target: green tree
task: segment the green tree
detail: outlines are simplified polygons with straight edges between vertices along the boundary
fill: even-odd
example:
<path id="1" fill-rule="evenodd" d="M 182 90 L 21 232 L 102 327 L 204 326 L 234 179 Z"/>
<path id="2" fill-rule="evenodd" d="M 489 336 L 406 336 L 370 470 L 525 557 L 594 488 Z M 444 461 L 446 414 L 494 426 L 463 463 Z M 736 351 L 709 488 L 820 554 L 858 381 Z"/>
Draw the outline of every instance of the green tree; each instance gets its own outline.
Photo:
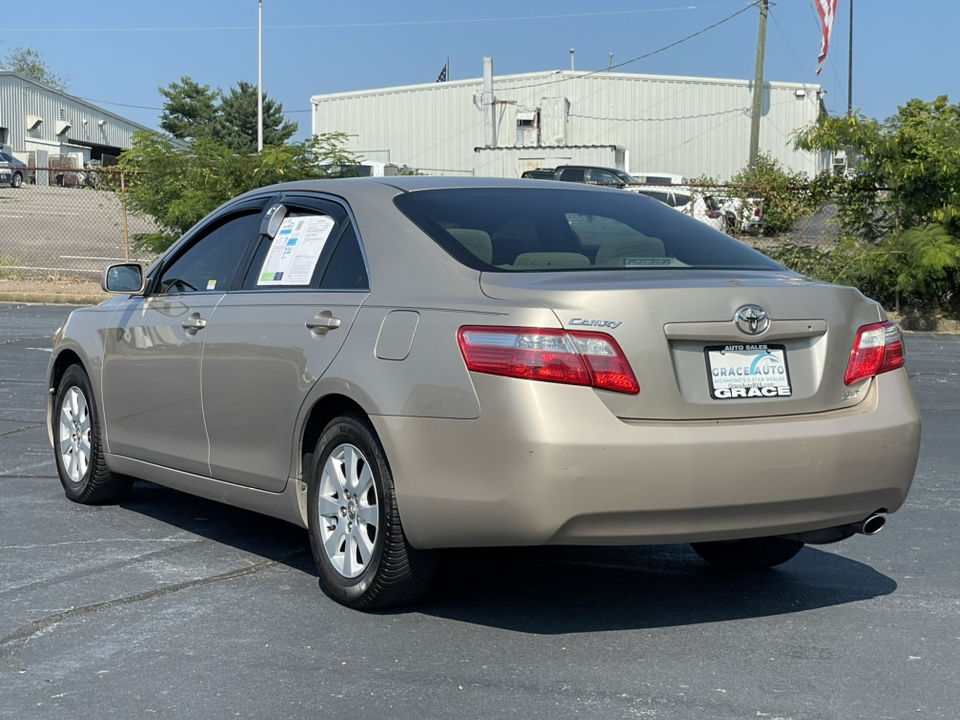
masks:
<path id="1" fill-rule="evenodd" d="M 198 221 L 227 200 L 246 191 L 279 182 L 322 177 L 321 164 L 354 164 L 358 160 L 345 147 L 348 137 L 343 133 L 328 133 L 304 142 L 266 146 L 261 153 L 233 149 L 207 136 L 190 140 L 186 151 L 179 150 L 169 138 L 147 133 L 136 133 L 132 148 L 123 153 L 118 164 L 127 177 L 126 201 L 130 208 L 152 219 L 159 230 L 154 233 L 137 235 L 133 238 L 137 247 L 152 252 L 162 252 Z"/>
<path id="2" fill-rule="evenodd" d="M 825 189 L 821 183 L 811 183 L 805 172 L 792 172 L 768 154 L 760 154 L 754 168 L 745 167 L 731 178 L 731 184 L 738 187 L 737 193 L 743 202 L 740 207 L 752 212 L 752 206 L 746 202 L 747 198 L 758 197 L 763 199 L 764 235 L 773 235 L 791 231 L 799 219 L 814 211 L 823 198 Z"/>
<path id="3" fill-rule="evenodd" d="M 165 97 L 160 127 L 174 137 L 183 140 L 211 138 L 220 144 L 238 150 L 257 150 L 257 91 L 254 85 L 241 81 L 226 94 L 207 85 L 201 85 L 185 75 L 179 83 L 175 82 L 158 90 Z M 281 103 L 264 95 L 263 105 L 264 123 L 264 145 L 283 145 L 297 132 L 298 123 L 285 121 Z"/>
<path id="4" fill-rule="evenodd" d="M 16 46 L 3 60 L 0 67 L 19 73 L 63 92 L 67 90 L 67 79 L 55 75 L 36 50 Z"/>
<path id="5" fill-rule="evenodd" d="M 183 76 L 180 83 L 173 82 L 166 88 L 158 88 L 159 92 L 166 98 L 159 125 L 165 131 L 174 137 L 182 140 L 195 139 L 208 136 L 219 113 L 218 103 L 222 94 L 219 89 L 212 90 L 209 85 L 200 85 L 188 76 Z"/>
<path id="6" fill-rule="evenodd" d="M 826 117 L 818 124 L 798 134 L 795 145 L 802 150 L 845 151 L 849 168 L 847 175 L 832 180 L 842 232 L 859 243 L 866 281 L 873 284 L 879 298 L 899 304 L 902 297 L 914 304 L 960 307 L 960 113 L 960 108 L 943 95 L 930 103 L 915 98 L 899 108 L 896 115 L 881 123 L 858 114 L 850 117 Z"/>
<path id="7" fill-rule="evenodd" d="M 257 90 L 255 86 L 243 81 L 239 81 L 236 88 L 231 88 L 229 94 L 223 95 L 219 108 L 219 114 L 213 130 L 213 137 L 223 144 L 236 150 L 256 150 L 258 133 L 257 100 Z M 297 132 L 298 123 L 285 121 L 281 102 L 270 99 L 264 92 L 263 101 L 263 145 L 282 145 Z"/>

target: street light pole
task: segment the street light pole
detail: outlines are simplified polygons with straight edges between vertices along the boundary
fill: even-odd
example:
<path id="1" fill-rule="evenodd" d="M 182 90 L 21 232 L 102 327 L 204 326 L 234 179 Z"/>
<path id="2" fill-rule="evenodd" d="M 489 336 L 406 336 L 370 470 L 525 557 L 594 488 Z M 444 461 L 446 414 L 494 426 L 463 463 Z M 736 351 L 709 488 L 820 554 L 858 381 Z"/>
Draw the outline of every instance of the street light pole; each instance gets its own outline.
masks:
<path id="1" fill-rule="evenodd" d="M 262 70 L 262 0 L 258 0 L 258 82 L 257 89 L 258 95 L 257 102 L 258 124 L 258 131 L 257 146 L 258 152 L 262 152 L 264 143 L 263 132 L 263 91 L 262 87 L 263 83 Z"/>

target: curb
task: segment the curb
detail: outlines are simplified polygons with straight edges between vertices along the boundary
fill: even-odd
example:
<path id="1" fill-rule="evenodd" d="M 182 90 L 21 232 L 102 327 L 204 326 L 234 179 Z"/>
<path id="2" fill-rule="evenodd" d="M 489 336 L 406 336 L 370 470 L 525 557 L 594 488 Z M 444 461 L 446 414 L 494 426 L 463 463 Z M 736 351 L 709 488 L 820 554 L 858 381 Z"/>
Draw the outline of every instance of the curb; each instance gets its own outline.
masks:
<path id="1" fill-rule="evenodd" d="M 0 292 L 0 303 L 48 304 L 73 305 L 87 306 L 92 305 L 97 305 L 108 299 L 110 295 L 97 295 L 57 293 L 13 292 Z"/>

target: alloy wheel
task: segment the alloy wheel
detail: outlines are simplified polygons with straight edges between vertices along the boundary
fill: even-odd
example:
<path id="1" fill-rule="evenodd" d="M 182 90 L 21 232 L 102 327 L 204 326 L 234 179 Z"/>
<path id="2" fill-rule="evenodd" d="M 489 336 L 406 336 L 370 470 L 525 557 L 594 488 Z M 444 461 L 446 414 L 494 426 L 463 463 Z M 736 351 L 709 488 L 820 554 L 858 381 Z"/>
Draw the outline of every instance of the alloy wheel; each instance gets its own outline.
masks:
<path id="1" fill-rule="evenodd" d="M 70 480 L 75 483 L 80 483 L 86 474 L 91 461 L 91 420 L 88 404 L 84 395 L 78 387 L 71 387 L 67 392 L 61 406 L 59 421 L 59 447 L 63 466 Z"/>
<path id="2" fill-rule="evenodd" d="M 328 559 L 339 574 L 346 578 L 356 578 L 370 566 L 379 530 L 379 499 L 371 465 L 360 449 L 348 442 L 335 447 L 327 458 L 320 479 L 318 505 L 322 544 Z"/>

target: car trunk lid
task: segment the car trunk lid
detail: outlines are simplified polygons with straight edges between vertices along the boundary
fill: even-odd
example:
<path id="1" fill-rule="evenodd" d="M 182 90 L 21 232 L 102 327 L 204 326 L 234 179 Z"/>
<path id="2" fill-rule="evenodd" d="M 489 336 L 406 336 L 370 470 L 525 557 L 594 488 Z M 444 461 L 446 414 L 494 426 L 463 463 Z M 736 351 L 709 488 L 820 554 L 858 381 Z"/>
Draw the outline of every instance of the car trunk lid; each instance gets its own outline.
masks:
<path id="1" fill-rule="evenodd" d="M 784 272 L 649 270 L 633 271 L 518 273 L 482 273 L 481 286 L 487 296 L 507 301 L 539 302 L 553 309 L 561 326 L 570 330 L 590 330 L 610 334 L 622 348 L 642 388 L 636 396 L 596 390 L 611 412 L 622 418 L 642 420 L 712 420 L 774 416 L 824 412 L 856 404 L 865 397 L 869 379 L 848 387 L 843 380 L 858 327 L 883 319 L 881 309 L 852 288 L 821 284 Z"/>

